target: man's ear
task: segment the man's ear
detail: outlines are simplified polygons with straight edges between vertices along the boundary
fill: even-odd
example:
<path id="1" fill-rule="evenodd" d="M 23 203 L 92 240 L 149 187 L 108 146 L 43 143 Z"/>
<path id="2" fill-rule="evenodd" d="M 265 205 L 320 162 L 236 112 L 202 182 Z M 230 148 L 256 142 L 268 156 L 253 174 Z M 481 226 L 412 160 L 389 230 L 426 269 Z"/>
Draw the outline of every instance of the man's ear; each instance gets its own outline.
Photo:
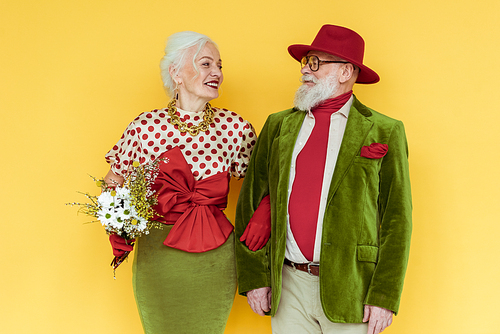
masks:
<path id="1" fill-rule="evenodd" d="M 356 70 L 353 64 L 349 63 L 348 63 L 343 66 L 342 66 L 339 77 L 339 82 L 342 84 L 350 80 L 356 75 L 357 77 L 357 74 L 355 74 Z"/>

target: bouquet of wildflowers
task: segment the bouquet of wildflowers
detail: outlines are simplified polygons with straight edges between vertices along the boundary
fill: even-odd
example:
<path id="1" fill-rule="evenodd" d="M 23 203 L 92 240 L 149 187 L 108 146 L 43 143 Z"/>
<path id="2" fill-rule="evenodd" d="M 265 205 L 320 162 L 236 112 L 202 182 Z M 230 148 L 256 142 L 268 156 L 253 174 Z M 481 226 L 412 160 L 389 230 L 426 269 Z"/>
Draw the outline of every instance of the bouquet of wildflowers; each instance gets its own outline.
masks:
<path id="1" fill-rule="evenodd" d="M 155 193 L 151 188 L 158 173 L 158 164 L 163 160 L 159 159 L 152 163 L 144 165 L 134 162 L 131 169 L 126 176 L 123 185 L 110 185 L 105 182 L 103 178 L 98 180 L 92 176 L 91 177 L 101 189 L 101 193 L 98 197 L 87 193 L 82 193 L 91 202 L 87 203 L 66 203 L 69 205 L 76 205 L 80 206 L 79 212 L 97 218 L 105 229 L 108 234 L 116 234 L 127 240 L 131 240 L 144 234 L 148 235 L 151 228 L 161 228 L 162 224 L 152 220 L 155 215 L 154 207 L 157 203 L 157 199 Z M 114 271 L 128 256 L 131 251 L 127 251 L 120 257 L 115 256 L 111 264 Z M 129 244 L 133 245 L 133 241 Z"/>

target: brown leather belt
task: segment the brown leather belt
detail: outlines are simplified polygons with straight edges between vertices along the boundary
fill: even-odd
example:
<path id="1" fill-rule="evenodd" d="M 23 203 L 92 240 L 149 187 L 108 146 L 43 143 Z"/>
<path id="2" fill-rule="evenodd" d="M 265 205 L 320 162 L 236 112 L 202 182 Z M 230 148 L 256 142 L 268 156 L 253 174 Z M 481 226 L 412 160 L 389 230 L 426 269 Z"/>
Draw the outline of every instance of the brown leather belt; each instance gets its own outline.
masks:
<path id="1" fill-rule="evenodd" d="M 289 266 L 294 267 L 295 269 L 309 273 L 310 275 L 319 276 L 319 264 L 309 263 L 295 263 L 285 258 L 284 263 L 285 264 Z"/>

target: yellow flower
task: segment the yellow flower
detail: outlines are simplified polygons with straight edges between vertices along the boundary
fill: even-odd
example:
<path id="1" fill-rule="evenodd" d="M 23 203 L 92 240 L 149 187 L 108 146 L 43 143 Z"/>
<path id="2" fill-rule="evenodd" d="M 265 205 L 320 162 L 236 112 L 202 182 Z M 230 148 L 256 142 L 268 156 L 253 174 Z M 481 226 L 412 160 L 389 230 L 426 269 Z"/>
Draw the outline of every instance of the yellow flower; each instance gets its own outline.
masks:
<path id="1" fill-rule="evenodd" d="M 134 219 L 131 221 L 132 225 L 137 225 L 138 221 L 135 219 Z"/>
<path id="2" fill-rule="evenodd" d="M 116 191 L 112 190 L 114 191 L 111 191 L 111 196 L 114 196 L 112 197 L 116 196 Z"/>
<path id="3" fill-rule="evenodd" d="M 134 161 L 133 163 L 133 167 L 137 168 L 138 166 L 139 168 L 140 164 L 138 161 Z"/>
<path id="4" fill-rule="evenodd" d="M 103 185 L 102 181 L 96 181 L 97 188 L 98 187 L 102 187 L 102 183 Z"/>

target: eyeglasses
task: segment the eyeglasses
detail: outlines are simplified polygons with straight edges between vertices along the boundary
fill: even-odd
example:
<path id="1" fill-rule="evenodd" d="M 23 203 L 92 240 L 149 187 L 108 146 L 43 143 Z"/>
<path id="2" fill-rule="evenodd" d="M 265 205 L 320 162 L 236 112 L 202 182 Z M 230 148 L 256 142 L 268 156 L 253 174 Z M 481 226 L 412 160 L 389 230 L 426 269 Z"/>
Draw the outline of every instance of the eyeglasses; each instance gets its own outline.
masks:
<path id="1" fill-rule="evenodd" d="M 310 67 L 311 71 L 315 72 L 319 70 L 319 66 L 326 63 L 348 63 L 350 62 L 342 61 L 332 61 L 320 60 L 317 56 L 313 55 L 311 56 L 305 56 L 301 59 L 301 63 L 303 67 L 307 65 Z"/>

